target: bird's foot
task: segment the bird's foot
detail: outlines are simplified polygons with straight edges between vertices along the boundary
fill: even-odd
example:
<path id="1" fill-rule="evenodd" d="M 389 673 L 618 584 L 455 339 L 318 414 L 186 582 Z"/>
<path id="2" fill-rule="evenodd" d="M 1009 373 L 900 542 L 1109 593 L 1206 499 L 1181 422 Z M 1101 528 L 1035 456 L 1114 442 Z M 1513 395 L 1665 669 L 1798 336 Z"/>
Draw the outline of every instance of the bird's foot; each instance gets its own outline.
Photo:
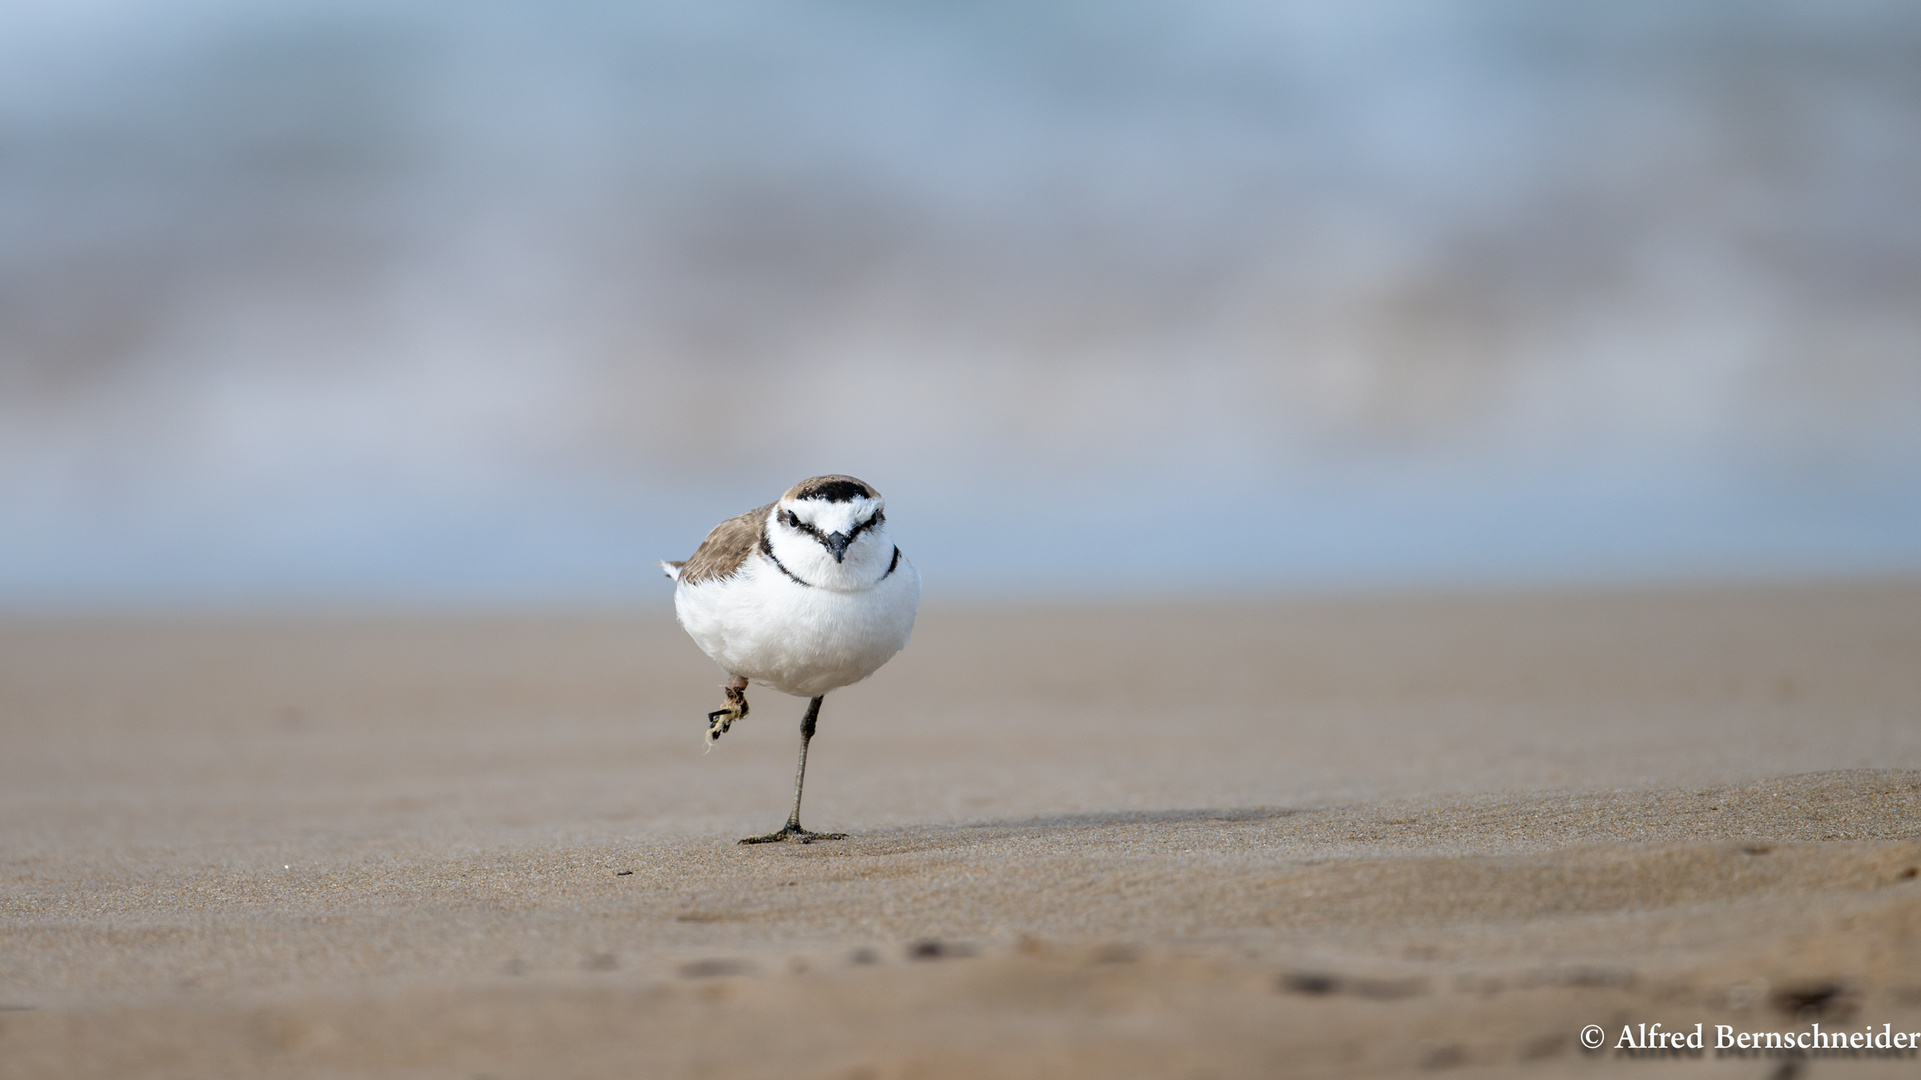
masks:
<path id="1" fill-rule="evenodd" d="M 739 844 L 755 844 L 789 842 L 806 844 L 824 840 L 838 840 L 847 838 L 846 833 L 820 833 L 808 831 L 800 827 L 797 822 L 790 821 L 781 831 L 769 834 L 744 838 L 738 841 Z"/>
<path id="2" fill-rule="evenodd" d="M 730 729 L 732 723 L 742 719 L 748 714 L 749 710 L 744 687 L 729 686 L 723 687 L 727 700 L 727 706 L 708 714 L 709 727 L 706 738 L 710 745 Z"/>

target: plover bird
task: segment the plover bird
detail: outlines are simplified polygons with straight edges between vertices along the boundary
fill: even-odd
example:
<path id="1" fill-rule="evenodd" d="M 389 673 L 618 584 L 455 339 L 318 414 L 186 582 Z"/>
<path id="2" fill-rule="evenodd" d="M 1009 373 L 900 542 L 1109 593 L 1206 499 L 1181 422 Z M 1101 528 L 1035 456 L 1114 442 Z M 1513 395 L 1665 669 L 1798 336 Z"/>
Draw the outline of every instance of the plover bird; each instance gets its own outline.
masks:
<path id="1" fill-rule="evenodd" d="M 745 690 L 751 682 L 811 700 L 803 718 L 793 808 L 785 827 L 775 833 L 745 838 L 740 843 L 842 839 L 846 834 L 809 832 L 798 820 L 808 751 L 825 693 L 868 678 L 907 643 L 917 614 L 920 584 L 916 570 L 888 534 L 881 495 L 867 484 L 850 476 L 830 475 L 803 480 L 774 502 L 725 521 L 711 531 L 690 560 L 659 564 L 676 583 L 675 608 L 680 622 L 704 652 L 729 673 L 725 707 L 708 714 L 709 746 L 749 713 Z"/>

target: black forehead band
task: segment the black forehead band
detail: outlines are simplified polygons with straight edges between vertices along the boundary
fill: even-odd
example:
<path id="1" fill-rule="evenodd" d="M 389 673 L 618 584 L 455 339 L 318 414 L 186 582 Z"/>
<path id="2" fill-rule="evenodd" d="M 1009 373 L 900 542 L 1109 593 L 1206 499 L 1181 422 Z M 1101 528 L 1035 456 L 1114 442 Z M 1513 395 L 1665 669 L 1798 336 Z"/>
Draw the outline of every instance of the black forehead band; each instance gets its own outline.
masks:
<path id="1" fill-rule="evenodd" d="M 864 484 L 846 480 L 834 480 L 801 489 L 796 495 L 796 499 L 820 499 L 831 503 L 848 502 L 863 498 L 872 498 L 873 494 Z"/>

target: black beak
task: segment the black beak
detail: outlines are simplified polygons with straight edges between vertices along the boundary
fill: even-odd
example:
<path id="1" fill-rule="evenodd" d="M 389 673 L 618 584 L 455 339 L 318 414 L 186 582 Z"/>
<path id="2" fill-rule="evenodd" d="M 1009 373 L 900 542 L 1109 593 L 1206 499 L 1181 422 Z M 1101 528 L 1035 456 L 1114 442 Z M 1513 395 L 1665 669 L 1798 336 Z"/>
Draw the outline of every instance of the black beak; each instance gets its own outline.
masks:
<path id="1" fill-rule="evenodd" d="M 837 563 L 844 561 L 844 553 L 851 542 L 851 538 L 847 535 L 839 532 L 835 532 L 826 537 L 824 542 L 834 557 Z"/>

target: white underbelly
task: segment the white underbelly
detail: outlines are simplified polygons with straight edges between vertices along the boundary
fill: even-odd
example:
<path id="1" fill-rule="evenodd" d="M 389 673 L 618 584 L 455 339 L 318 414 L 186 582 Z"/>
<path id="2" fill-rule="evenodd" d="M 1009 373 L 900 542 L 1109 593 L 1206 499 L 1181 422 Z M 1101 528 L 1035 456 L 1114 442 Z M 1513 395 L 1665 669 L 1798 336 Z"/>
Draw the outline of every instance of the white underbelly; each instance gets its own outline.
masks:
<path id="1" fill-rule="evenodd" d="M 869 591 L 843 592 L 797 584 L 757 556 L 750 556 L 739 572 L 730 578 L 677 586 L 675 600 L 678 619 L 700 647 L 726 671 L 789 694 L 810 698 L 867 678 L 908 643 L 915 618 L 920 590 L 918 574 L 904 556 L 895 571 Z"/>

